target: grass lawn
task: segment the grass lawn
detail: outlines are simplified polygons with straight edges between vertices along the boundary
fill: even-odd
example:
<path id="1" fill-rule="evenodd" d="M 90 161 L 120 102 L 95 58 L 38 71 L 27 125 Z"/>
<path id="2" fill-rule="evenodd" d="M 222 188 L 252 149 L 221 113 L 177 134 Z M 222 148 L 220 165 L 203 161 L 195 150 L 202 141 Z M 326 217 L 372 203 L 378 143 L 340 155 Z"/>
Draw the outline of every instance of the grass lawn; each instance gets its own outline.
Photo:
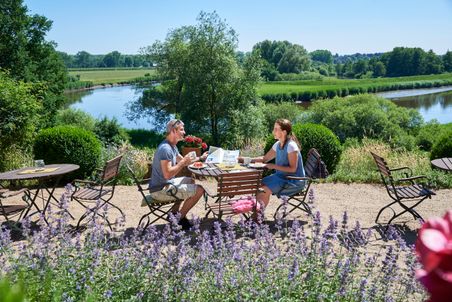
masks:
<path id="1" fill-rule="evenodd" d="M 73 76 L 80 75 L 80 81 L 91 81 L 94 85 L 105 84 L 110 84 L 123 82 L 127 82 L 139 77 L 143 77 L 147 74 L 154 75 L 155 73 L 155 69 L 145 68 L 139 69 L 102 69 L 74 70 L 70 70 L 69 74 Z"/>

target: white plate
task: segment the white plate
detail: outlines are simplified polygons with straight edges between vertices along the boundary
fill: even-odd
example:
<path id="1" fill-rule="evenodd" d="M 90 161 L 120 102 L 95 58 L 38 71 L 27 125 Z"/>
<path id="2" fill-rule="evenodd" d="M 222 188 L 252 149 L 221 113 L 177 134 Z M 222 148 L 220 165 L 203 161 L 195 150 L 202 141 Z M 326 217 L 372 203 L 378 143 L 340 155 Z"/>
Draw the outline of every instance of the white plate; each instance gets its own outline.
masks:
<path id="1" fill-rule="evenodd" d="M 263 168 L 267 165 L 263 163 L 251 163 L 247 166 L 250 168 L 259 169 L 259 168 Z"/>
<path id="2" fill-rule="evenodd" d="M 205 168 L 208 166 L 204 163 L 202 163 L 202 166 L 198 166 L 200 167 L 194 165 L 194 164 L 189 165 L 188 167 L 194 169 L 200 169 Z"/>

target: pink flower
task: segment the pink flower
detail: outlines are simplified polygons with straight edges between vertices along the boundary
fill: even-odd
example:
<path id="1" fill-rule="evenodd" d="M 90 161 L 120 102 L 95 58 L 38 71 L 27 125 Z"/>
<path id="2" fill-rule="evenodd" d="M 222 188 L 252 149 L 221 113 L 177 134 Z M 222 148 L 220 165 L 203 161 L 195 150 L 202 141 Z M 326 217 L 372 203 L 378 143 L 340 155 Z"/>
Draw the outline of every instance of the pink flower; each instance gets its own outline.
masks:
<path id="1" fill-rule="evenodd" d="M 419 280 L 429 292 L 431 296 L 429 301 L 436 302 L 449 300 L 452 295 L 452 211 L 448 211 L 443 218 L 433 218 L 424 223 L 418 234 L 416 245 L 416 252 L 423 268 L 416 271 L 416 276 Z"/>
<path id="2" fill-rule="evenodd" d="M 203 142 L 201 146 L 202 148 L 202 149 L 206 150 L 208 146 L 207 145 L 207 144 Z"/>

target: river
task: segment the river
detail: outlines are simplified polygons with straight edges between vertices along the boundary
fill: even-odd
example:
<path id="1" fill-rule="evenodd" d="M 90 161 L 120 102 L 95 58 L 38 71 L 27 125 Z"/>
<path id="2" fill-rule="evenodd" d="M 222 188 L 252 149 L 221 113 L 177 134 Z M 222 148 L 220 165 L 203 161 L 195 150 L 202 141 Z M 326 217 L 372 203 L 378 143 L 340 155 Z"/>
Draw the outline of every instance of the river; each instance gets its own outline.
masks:
<path id="1" fill-rule="evenodd" d="M 65 93 L 70 107 L 80 109 L 87 112 L 96 118 L 101 118 L 105 116 L 111 118 L 115 117 L 123 127 L 131 129 L 149 129 L 153 126 L 152 119 L 142 119 L 134 121 L 130 121 L 126 116 L 127 106 L 128 103 L 135 100 L 141 96 L 143 89 L 132 86 L 119 86 L 115 87 L 102 88 L 86 91 Z M 421 114 L 426 122 L 435 119 L 442 123 L 452 123 L 452 86 L 444 87 L 429 89 L 424 89 L 406 90 L 377 93 L 381 96 L 390 99 L 398 105 L 409 108 L 417 109 Z"/>

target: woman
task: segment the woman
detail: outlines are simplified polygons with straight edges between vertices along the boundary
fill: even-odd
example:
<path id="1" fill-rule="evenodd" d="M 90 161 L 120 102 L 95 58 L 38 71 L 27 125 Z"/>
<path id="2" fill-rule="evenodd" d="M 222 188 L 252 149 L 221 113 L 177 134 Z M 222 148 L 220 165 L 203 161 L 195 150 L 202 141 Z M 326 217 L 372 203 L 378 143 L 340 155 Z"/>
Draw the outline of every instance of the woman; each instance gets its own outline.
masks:
<path id="1" fill-rule="evenodd" d="M 290 121 L 286 119 L 278 119 L 274 125 L 273 132 L 274 138 L 278 140 L 267 153 L 262 157 L 252 159 L 252 162 L 267 162 L 276 157 L 275 164 L 269 163 L 265 164 L 266 168 L 275 170 L 275 173 L 262 179 L 263 187 L 263 191 L 257 195 L 257 200 L 261 201 L 267 207 L 271 194 L 290 195 L 302 190 L 305 184 L 303 180 L 290 180 L 285 177 L 290 176 L 304 177 L 305 175 L 299 143 L 296 137 L 292 132 L 292 126 Z"/>

